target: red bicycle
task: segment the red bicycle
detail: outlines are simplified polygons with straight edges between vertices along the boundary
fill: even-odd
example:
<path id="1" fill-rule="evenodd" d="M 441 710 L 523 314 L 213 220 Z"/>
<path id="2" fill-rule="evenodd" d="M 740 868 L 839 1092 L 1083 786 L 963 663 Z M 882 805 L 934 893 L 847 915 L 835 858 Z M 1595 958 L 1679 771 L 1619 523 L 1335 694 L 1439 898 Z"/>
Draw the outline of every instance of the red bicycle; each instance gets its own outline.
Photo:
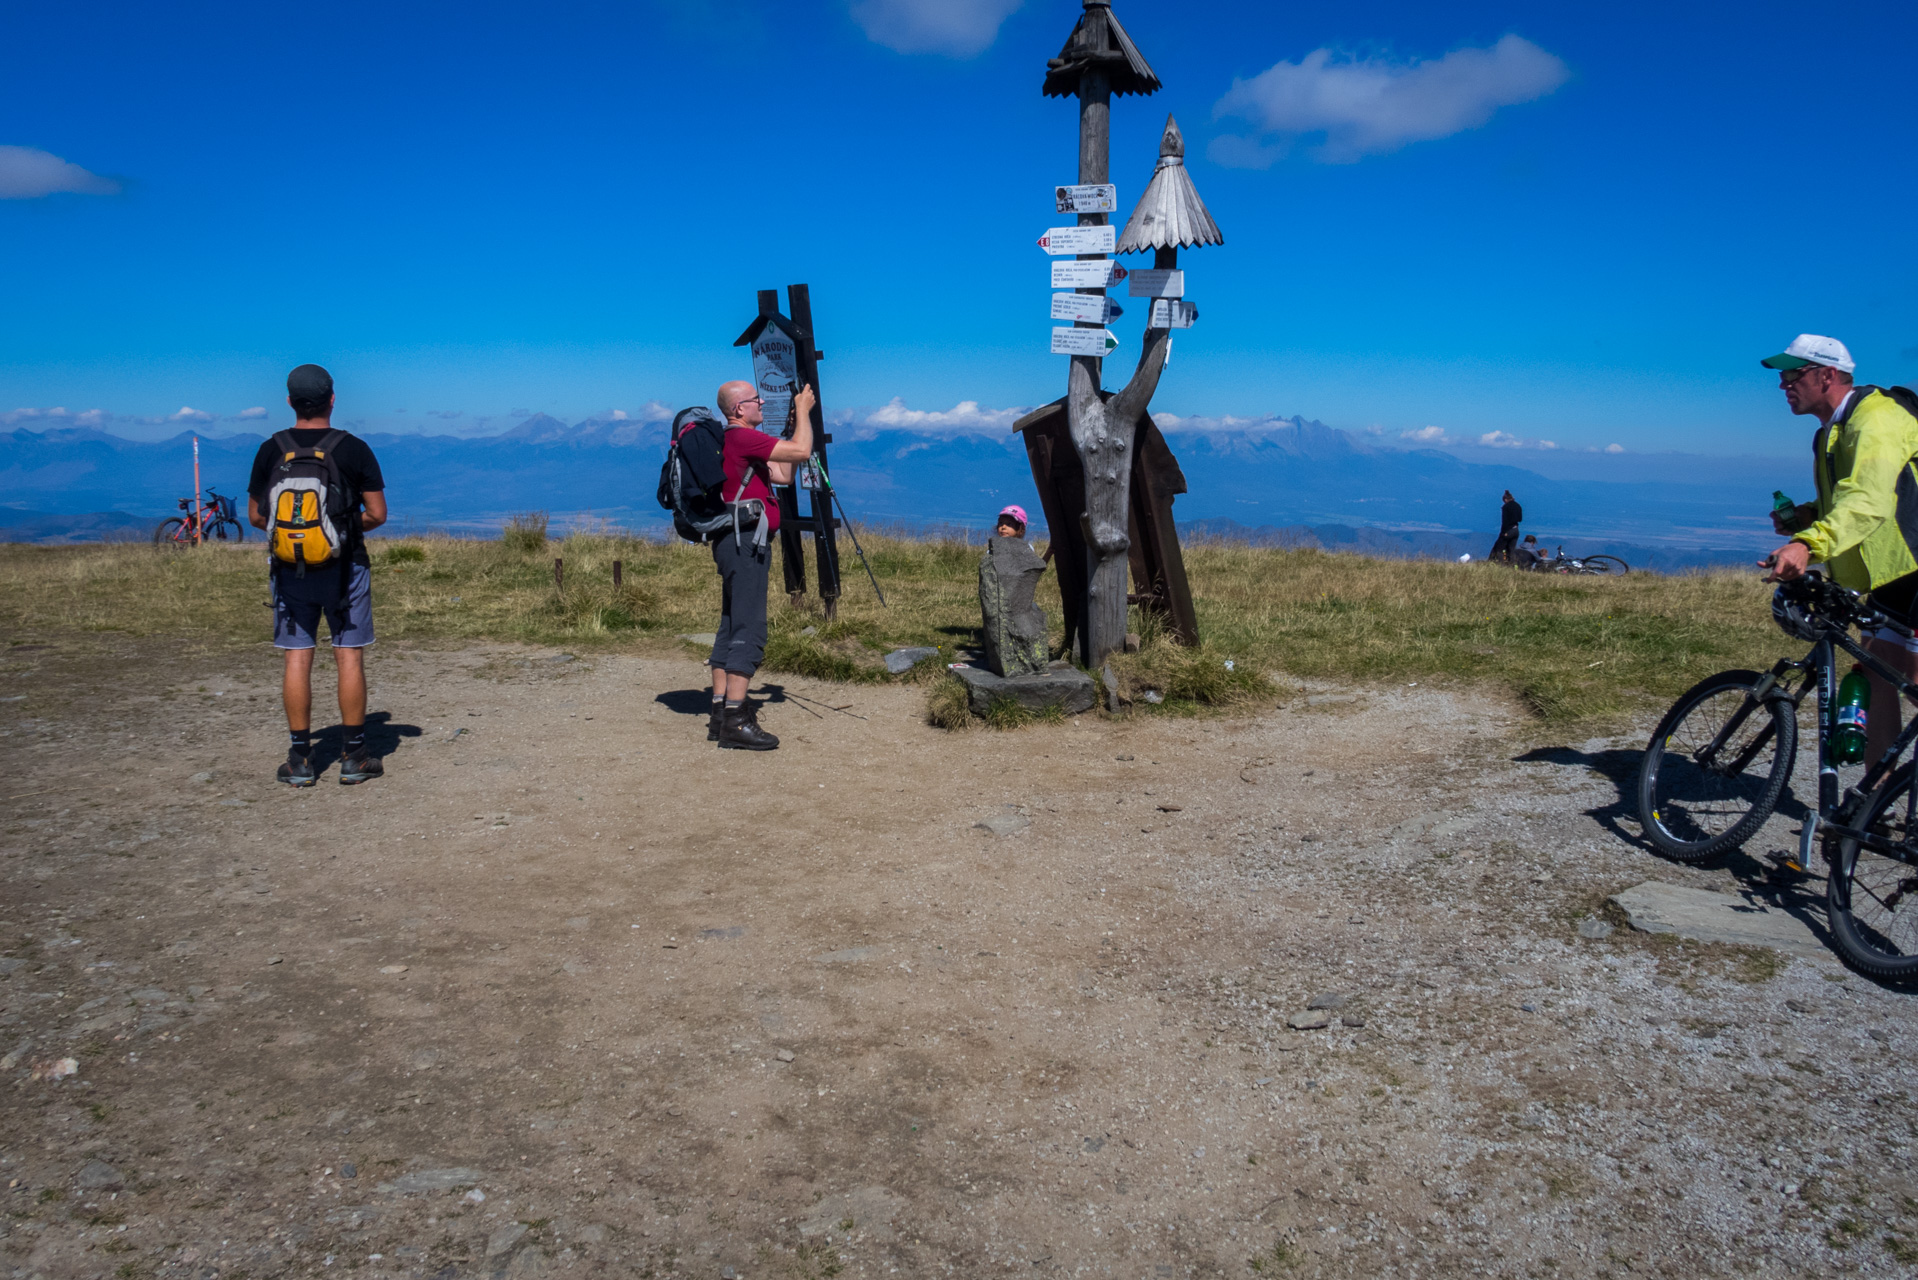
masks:
<path id="1" fill-rule="evenodd" d="M 186 513 L 183 517 L 172 517 L 162 522 L 154 532 L 153 541 L 155 545 L 181 547 L 195 545 L 196 541 L 245 542 L 245 528 L 237 516 L 235 499 L 218 494 L 212 487 L 207 487 L 205 504 L 196 504 L 193 498 L 182 498 L 177 505 Z"/>

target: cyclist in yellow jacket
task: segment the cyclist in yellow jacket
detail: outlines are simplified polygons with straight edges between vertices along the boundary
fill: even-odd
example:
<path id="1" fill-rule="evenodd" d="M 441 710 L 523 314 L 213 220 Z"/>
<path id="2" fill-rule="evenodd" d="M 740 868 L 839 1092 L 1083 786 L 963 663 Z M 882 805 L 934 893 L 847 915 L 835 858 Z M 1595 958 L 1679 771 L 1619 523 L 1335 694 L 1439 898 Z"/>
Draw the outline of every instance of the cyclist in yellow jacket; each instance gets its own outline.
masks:
<path id="1" fill-rule="evenodd" d="M 1817 502 L 1802 504 L 1787 515 L 1774 514 L 1774 528 L 1792 539 L 1761 563 L 1776 581 L 1798 578 L 1814 562 L 1822 562 L 1837 584 L 1869 594 L 1877 606 L 1908 627 L 1918 618 L 1918 419 L 1898 398 L 1872 385 L 1854 385 L 1855 364 L 1844 344 L 1830 337 L 1800 334 L 1783 352 L 1762 361 L 1764 367 L 1780 370 L 1779 381 L 1793 414 L 1816 416 L 1822 424 L 1813 441 Z M 1866 760 L 1874 763 L 1902 728 L 1901 697 L 1873 675 Z M 1868 649 L 1909 680 L 1918 680 L 1918 643 L 1883 629 L 1865 642 Z"/>

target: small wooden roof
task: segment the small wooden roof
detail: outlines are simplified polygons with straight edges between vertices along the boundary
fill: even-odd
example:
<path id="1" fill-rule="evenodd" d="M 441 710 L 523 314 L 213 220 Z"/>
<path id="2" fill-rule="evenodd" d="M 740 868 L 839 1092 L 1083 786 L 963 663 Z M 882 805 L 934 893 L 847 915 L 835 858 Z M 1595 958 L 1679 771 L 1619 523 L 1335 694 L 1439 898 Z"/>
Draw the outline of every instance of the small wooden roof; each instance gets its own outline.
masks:
<path id="1" fill-rule="evenodd" d="M 1164 133 L 1157 168 L 1117 242 L 1116 253 L 1125 254 L 1165 248 L 1223 244 L 1223 236 L 1202 201 L 1183 162 L 1184 142 L 1175 119 L 1169 114 Z"/>
<path id="2" fill-rule="evenodd" d="M 1043 88 L 1044 96 L 1069 97 L 1078 93 L 1083 72 L 1096 65 L 1108 73 L 1111 93 L 1118 97 L 1126 94 L 1149 95 L 1161 89 L 1161 83 L 1111 10 L 1111 0 L 1083 0 L 1084 11 L 1059 56 L 1050 60 Z"/>

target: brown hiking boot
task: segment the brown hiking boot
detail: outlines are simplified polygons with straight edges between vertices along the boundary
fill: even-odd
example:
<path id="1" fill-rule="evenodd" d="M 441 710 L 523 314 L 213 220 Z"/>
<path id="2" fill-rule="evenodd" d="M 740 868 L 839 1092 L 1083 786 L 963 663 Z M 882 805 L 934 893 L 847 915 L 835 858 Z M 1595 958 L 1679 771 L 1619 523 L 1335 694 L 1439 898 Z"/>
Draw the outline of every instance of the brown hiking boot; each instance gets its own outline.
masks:
<path id="1" fill-rule="evenodd" d="M 755 709 L 749 702 L 736 709 L 725 709 L 717 745 L 722 749 L 733 749 L 767 751 L 776 749 L 779 744 L 778 738 L 762 729 L 757 723 Z"/>

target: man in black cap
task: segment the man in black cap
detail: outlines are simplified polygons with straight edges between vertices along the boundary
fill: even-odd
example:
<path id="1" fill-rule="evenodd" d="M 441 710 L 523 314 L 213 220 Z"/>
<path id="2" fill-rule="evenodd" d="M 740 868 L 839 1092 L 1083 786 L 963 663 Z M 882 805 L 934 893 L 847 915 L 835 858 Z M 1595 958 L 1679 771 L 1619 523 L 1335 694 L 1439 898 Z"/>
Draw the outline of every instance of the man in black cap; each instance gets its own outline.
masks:
<path id="1" fill-rule="evenodd" d="M 363 649 L 374 642 L 369 562 L 362 535 L 386 522 L 388 512 L 381 469 L 371 449 L 357 437 L 332 427 L 333 380 L 325 368 L 307 363 L 289 373 L 287 401 L 297 415 L 294 427 L 264 440 L 256 456 L 248 489 L 250 523 L 265 531 L 280 525 L 269 537 L 276 647 L 284 653 L 283 698 L 290 734 L 290 751 L 276 773 L 279 780 L 295 787 L 313 786 L 318 779 L 312 758 L 311 675 L 320 617 L 325 616 L 336 662 L 339 705 L 344 735 L 340 783 L 350 786 L 383 775 L 382 761 L 368 752 L 365 735 L 366 693 Z M 317 561 L 306 556 L 304 545 L 323 545 Z M 303 508 L 302 493 L 313 495 Z"/>
<path id="2" fill-rule="evenodd" d="M 1501 525 L 1500 532 L 1487 559 L 1495 563 L 1512 564 L 1512 554 L 1516 547 L 1523 516 L 1522 508 L 1510 491 L 1503 491 L 1501 511 Z"/>

